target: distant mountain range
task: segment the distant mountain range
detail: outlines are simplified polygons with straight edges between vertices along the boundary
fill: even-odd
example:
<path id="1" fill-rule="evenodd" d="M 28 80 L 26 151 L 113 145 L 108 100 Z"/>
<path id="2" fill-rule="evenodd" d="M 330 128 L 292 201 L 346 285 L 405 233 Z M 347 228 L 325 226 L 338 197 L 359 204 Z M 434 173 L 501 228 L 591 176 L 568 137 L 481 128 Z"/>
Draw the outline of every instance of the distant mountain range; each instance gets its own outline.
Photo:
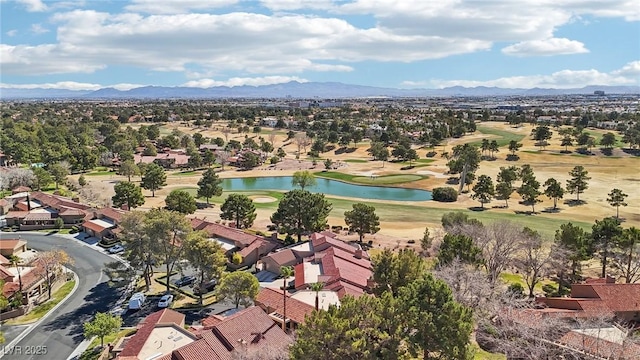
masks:
<path id="1" fill-rule="evenodd" d="M 146 86 L 123 91 L 112 88 L 105 88 L 94 91 L 80 91 L 42 88 L 28 89 L 0 88 L 0 100 L 19 99 L 82 99 L 86 100 L 111 99 L 205 99 L 224 98 L 268 98 L 327 99 L 350 98 L 379 97 L 475 97 L 498 96 L 540 96 L 592 94 L 597 90 L 603 91 L 607 94 L 640 94 L 640 86 L 588 86 L 580 88 L 566 89 L 556 89 L 534 88 L 529 89 L 488 87 L 465 87 L 457 86 L 438 89 L 399 89 L 345 84 L 336 82 L 310 82 L 302 83 L 294 81 L 286 83 L 258 86 L 241 86 L 231 87 L 223 86 L 206 88 Z"/>

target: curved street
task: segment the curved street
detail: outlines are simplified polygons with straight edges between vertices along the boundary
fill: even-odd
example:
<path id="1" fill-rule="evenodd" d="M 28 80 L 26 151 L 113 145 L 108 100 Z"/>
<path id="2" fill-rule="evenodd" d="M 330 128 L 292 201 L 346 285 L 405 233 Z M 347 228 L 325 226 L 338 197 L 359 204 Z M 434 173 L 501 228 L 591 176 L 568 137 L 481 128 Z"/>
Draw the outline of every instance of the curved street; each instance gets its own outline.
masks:
<path id="1" fill-rule="evenodd" d="M 94 313 L 109 311 L 120 297 L 121 291 L 109 287 L 102 272 L 105 263 L 112 262 L 113 258 L 81 241 L 65 237 L 40 233 L 19 233 L 20 237 L 28 242 L 28 247 L 41 251 L 56 249 L 64 250 L 75 260 L 74 264 L 68 267 L 78 274 L 79 280 L 78 288 L 74 294 L 52 314 L 37 326 L 11 349 L 5 349 L 3 359 L 67 359 L 84 339 L 83 332 L 83 324 L 91 319 Z M 15 237 L 17 233 L 3 233 L 2 238 Z M 11 331 L 10 327 L 4 327 L 3 331 Z M 7 339 L 6 347 L 11 339 Z M 39 350 L 39 354 L 31 354 Z M 9 353 L 12 349 L 14 354 Z"/>

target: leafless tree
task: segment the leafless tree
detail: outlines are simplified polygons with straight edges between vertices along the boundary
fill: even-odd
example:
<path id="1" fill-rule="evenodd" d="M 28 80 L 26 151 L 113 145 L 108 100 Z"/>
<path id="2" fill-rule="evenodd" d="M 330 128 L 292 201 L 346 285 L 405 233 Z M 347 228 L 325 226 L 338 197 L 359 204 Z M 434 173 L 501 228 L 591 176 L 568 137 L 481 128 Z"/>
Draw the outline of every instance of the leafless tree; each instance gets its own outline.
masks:
<path id="1" fill-rule="evenodd" d="M 478 248 L 482 250 L 483 265 L 487 272 L 491 283 L 495 285 L 501 273 L 512 265 L 522 247 L 523 235 L 521 228 L 517 224 L 507 221 L 498 221 L 486 226 L 480 224 L 470 223 L 465 223 L 453 226 L 449 230 L 449 232 L 461 234 L 471 237 Z"/>
<path id="2" fill-rule="evenodd" d="M 311 144 L 311 140 L 306 134 L 302 133 L 297 133 L 294 138 L 295 143 L 296 143 L 298 154 L 301 154 L 300 150 L 302 149 L 306 154 L 306 148 Z"/>
<path id="3" fill-rule="evenodd" d="M 434 271 L 434 275 L 445 282 L 451 289 L 454 297 L 456 301 L 472 309 L 476 318 L 482 317 L 492 313 L 487 313 L 487 309 L 493 309 L 492 303 L 498 300 L 502 294 L 501 290 L 493 286 L 489 281 L 485 272 L 473 266 L 463 263 L 457 259 L 449 264 L 439 267 Z"/>
<path id="4" fill-rule="evenodd" d="M 533 303 L 526 301 L 512 301 L 493 302 L 494 309 L 487 308 L 493 315 L 483 317 L 478 320 L 478 328 L 476 332 L 476 339 L 481 348 L 493 352 L 505 354 L 508 359 L 565 359 L 569 360 L 598 359 L 634 359 L 638 357 L 629 357 L 628 350 L 630 346 L 636 346 L 637 339 L 630 336 L 630 332 L 603 313 L 589 318 L 564 318 L 547 314 L 543 314 L 533 308 Z M 606 332 L 616 332 L 620 335 L 621 347 L 596 337 Z"/>
<path id="5" fill-rule="evenodd" d="M 228 126 L 224 126 L 226 127 L 222 127 L 221 132 L 225 138 L 225 143 L 229 142 L 228 141 L 229 134 L 231 133 L 231 128 Z"/>
<path id="6" fill-rule="evenodd" d="M 268 134 L 268 140 L 275 149 L 275 147 L 276 131 L 273 131 Z"/>
<path id="7" fill-rule="evenodd" d="M 611 259 L 611 267 L 616 270 L 619 275 L 624 278 L 626 283 L 635 283 L 640 281 L 640 244 L 635 246 L 635 251 L 631 252 L 623 251 L 619 249 L 613 252 Z"/>
<path id="8" fill-rule="evenodd" d="M 226 163 L 227 164 L 229 159 L 231 156 L 229 152 L 227 151 L 217 151 L 216 154 L 217 161 L 221 164 L 223 172 L 224 171 L 224 167 Z"/>
<path id="9" fill-rule="evenodd" d="M 110 151 L 104 151 L 106 152 L 102 152 L 99 156 L 99 164 L 102 166 L 110 166 L 113 164 L 112 161 L 114 158 L 114 154 Z"/>
<path id="10" fill-rule="evenodd" d="M 3 188 L 6 188 L 10 190 L 20 186 L 31 186 L 35 178 L 32 169 L 13 168 L 4 172 L 3 179 Z"/>
<path id="11" fill-rule="evenodd" d="M 522 247 L 519 256 L 517 256 L 514 262 L 515 267 L 519 270 L 523 277 L 527 286 L 530 298 L 534 297 L 534 288 L 544 277 L 548 276 L 552 269 L 552 256 L 551 249 L 544 245 L 544 241 L 540 234 L 527 228 L 523 231 L 522 238 Z"/>

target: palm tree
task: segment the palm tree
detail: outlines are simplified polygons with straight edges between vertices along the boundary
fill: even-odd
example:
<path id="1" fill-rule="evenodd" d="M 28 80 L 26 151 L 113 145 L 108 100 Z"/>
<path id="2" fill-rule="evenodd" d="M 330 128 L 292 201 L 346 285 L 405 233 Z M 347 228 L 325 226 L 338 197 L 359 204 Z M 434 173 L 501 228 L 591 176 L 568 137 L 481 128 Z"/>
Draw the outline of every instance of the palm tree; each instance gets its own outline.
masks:
<path id="1" fill-rule="evenodd" d="M 283 310 L 283 319 L 282 328 L 286 333 L 286 311 L 287 289 L 287 279 L 292 276 L 294 275 L 294 271 L 293 267 L 289 266 L 283 266 L 280 270 L 281 274 L 283 278 L 283 299 L 284 303 Z"/>
<path id="2" fill-rule="evenodd" d="M 19 284 L 19 291 L 21 295 L 22 293 L 23 287 L 21 278 L 21 274 L 19 266 L 22 260 L 19 256 L 13 254 L 8 257 L 9 262 L 10 260 L 11 265 L 15 266 L 16 269 L 18 274 Z"/>
<path id="3" fill-rule="evenodd" d="M 315 306 L 316 310 L 319 310 L 319 291 L 321 291 L 323 289 L 324 285 L 325 284 L 321 282 L 318 282 L 311 284 L 310 289 L 316 293 L 315 302 Z"/>

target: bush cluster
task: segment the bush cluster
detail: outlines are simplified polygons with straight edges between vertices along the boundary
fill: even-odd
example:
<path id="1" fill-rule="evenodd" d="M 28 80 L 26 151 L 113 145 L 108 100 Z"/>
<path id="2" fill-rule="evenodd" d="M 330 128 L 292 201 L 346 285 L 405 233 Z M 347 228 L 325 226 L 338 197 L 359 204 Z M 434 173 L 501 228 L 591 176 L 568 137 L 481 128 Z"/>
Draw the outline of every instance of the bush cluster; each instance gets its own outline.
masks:
<path id="1" fill-rule="evenodd" d="M 434 201 L 445 202 L 453 202 L 457 201 L 458 192 L 454 188 L 450 187 L 439 187 L 433 189 L 432 193 L 432 197 Z"/>

